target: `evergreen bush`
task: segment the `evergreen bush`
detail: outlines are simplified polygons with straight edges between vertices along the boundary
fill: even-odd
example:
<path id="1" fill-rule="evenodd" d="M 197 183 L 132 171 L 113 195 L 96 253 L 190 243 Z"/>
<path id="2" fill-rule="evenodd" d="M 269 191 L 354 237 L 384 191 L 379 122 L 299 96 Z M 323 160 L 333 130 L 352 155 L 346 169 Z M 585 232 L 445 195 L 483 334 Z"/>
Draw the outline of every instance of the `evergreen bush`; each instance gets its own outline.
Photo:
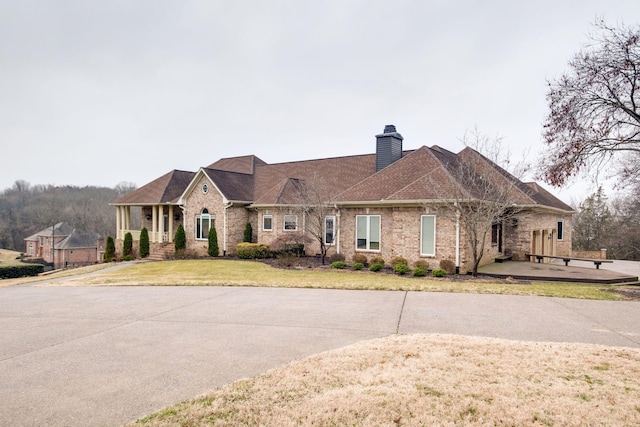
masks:
<path id="1" fill-rule="evenodd" d="M 186 236 L 184 228 L 182 224 L 180 224 L 175 234 L 174 243 L 174 245 L 176 252 L 180 251 L 184 251 L 186 248 Z"/>
<path id="2" fill-rule="evenodd" d="M 357 262 L 353 264 L 352 267 L 353 270 L 362 270 L 364 268 L 364 264 L 360 262 Z"/>
<path id="3" fill-rule="evenodd" d="M 140 256 L 141 258 L 145 258 L 149 256 L 150 252 L 150 247 L 149 236 L 148 231 L 146 227 L 143 227 L 140 234 Z"/>
<path id="4" fill-rule="evenodd" d="M 447 276 L 447 271 L 442 269 L 437 269 L 433 271 L 432 274 L 435 277 L 443 277 Z"/>
<path id="5" fill-rule="evenodd" d="M 208 238 L 208 251 L 207 251 L 209 256 L 215 257 L 219 256 L 219 248 L 218 243 L 217 232 L 215 226 L 214 226 L 209 229 Z"/>
<path id="6" fill-rule="evenodd" d="M 422 268 L 416 267 L 413 271 L 413 276 L 418 277 L 425 277 L 427 273 L 427 270 Z"/>
<path id="7" fill-rule="evenodd" d="M 376 263 L 372 263 L 369 268 L 369 270 L 373 272 L 377 272 L 381 271 L 384 267 L 384 265 L 382 264 Z"/>
<path id="8" fill-rule="evenodd" d="M 244 231 L 243 242 L 251 243 L 252 241 L 252 226 L 250 222 L 247 222 Z"/>
<path id="9" fill-rule="evenodd" d="M 133 241 L 132 234 L 129 232 L 127 232 L 124 237 L 123 247 L 123 251 L 122 256 L 125 257 L 132 255 Z"/>
<path id="10" fill-rule="evenodd" d="M 394 272 L 395 273 L 399 275 L 403 275 L 409 272 L 409 268 L 407 264 L 401 263 L 396 263 L 393 268 Z"/>
<path id="11" fill-rule="evenodd" d="M 115 243 L 113 237 L 109 236 L 108 236 L 106 240 L 105 246 L 105 250 L 103 258 L 105 262 L 110 262 L 114 260 L 115 256 Z"/>
<path id="12" fill-rule="evenodd" d="M 335 261 L 330 264 L 330 268 L 338 269 L 342 269 L 346 268 L 346 263 L 343 261 Z"/>

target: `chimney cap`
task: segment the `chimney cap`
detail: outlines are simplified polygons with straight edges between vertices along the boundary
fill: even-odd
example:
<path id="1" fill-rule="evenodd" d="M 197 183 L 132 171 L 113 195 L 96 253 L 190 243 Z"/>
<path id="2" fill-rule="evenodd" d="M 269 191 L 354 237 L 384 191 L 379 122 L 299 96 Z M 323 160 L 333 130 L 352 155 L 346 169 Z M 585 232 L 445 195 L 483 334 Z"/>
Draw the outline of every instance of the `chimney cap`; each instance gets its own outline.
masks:
<path id="1" fill-rule="evenodd" d="M 377 138 L 392 136 L 400 140 L 404 140 L 403 139 L 402 135 L 397 132 L 396 129 L 395 125 L 389 124 L 390 125 L 386 125 L 382 134 L 376 135 L 376 139 Z"/>

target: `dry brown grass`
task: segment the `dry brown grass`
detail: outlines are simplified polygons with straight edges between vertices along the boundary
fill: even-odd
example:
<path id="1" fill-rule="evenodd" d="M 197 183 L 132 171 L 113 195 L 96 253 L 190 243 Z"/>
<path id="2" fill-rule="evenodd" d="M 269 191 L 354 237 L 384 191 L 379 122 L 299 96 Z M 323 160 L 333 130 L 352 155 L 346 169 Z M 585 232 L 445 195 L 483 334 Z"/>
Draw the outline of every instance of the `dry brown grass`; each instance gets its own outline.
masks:
<path id="1" fill-rule="evenodd" d="M 254 378 L 235 382 L 196 399 L 173 406 L 136 423 L 147 426 L 345 426 L 500 425 L 584 426 L 589 425 L 634 426 L 640 424 L 640 350 L 576 344 L 538 343 L 445 335 L 412 335 L 390 337 L 364 342 L 304 359 Z"/>
<path id="2" fill-rule="evenodd" d="M 519 295 L 534 295 L 558 297 L 615 300 L 625 299 L 622 295 L 612 292 L 613 286 L 577 283 L 533 282 L 525 284 L 490 278 L 480 278 L 472 280 L 465 278 L 458 279 L 425 277 L 419 278 L 361 271 L 357 272 L 345 270 L 326 269 L 322 270 L 310 269 L 291 270 L 275 268 L 259 262 L 219 259 L 221 260 L 191 260 L 152 262 L 132 264 L 123 269 L 105 272 L 91 277 L 73 278 L 51 284 L 61 286 L 246 286 L 367 290 L 386 290 L 485 293 Z"/>

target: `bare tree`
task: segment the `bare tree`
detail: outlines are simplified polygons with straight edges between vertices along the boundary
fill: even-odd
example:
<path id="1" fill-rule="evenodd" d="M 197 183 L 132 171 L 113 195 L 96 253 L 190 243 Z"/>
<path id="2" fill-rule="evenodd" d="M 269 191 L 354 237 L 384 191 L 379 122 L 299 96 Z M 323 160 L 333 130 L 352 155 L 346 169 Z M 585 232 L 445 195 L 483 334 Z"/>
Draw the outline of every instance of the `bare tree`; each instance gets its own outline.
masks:
<path id="1" fill-rule="evenodd" d="M 603 167 L 615 159 L 620 161 L 618 172 L 622 180 L 637 179 L 640 175 L 640 26 L 611 28 L 601 19 L 594 25 L 600 33 L 590 36 L 590 44 L 569 61 L 570 70 L 555 81 L 548 82 L 547 100 L 549 105 L 549 112 L 544 122 L 544 138 L 548 149 L 539 162 L 539 172 L 542 179 L 555 186 L 561 186 L 571 178 L 583 172 L 599 174 Z"/>
<path id="2" fill-rule="evenodd" d="M 512 166 L 509 152 L 502 145 L 502 139 L 498 137 L 491 138 L 481 134 L 477 128 L 465 135 L 462 141 L 467 147 L 457 155 L 448 156 L 446 167 L 459 185 L 454 185 L 451 193 L 443 194 L 443 214 L 460 225 L 470 249 L 473 276 L 477 277 L 479 265 L 486 252 L 492 232 L 499 232 L 505 222 L 521 211 L 519 202 L 526 198 L 526 190 L 520 180 L 498 165 L 511 166 L 521 177 L 528 169 L 524 160 Z"/>
<path id="3" fill-rule="evenodd" d="M 330 202 L 330 193 L 324 180 L 319 176 L 315 174 L 309 178 L 297 181 L 296 190 L 296 203 L 303 214 L 305 219 L 305 231 L 319 244 L 322 263 L 324 265 L 329 245 L 333 243 L 335 230 L 328 230 L 327 225 L 327 219 L 334 215 L 334 209 Z M 330 224 L 335 227 L 335 222 Z"/>

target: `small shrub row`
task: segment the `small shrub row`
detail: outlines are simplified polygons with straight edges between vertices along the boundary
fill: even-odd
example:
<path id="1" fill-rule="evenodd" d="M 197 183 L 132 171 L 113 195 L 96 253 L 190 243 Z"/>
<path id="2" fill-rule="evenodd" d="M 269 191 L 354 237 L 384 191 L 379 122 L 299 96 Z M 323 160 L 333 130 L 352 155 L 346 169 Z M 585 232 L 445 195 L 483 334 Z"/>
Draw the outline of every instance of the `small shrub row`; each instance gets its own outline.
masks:
<path id="1" fill-rule="evenodd" d="M 335 261 L 330 264 L 330 268 L 337 269 L 345 269 L 347 265 L 346 265 L 345 261 Z"/>
<path id="2" fill-rule="evenodd" d="M 0 267 L 0 279 L 18 278 L 23 277 L 32 276 L 36 276 L 44 271 L 44 265 L 40 264 L 31 264 L 27 265 L 16 265 L 12 266 Z"/>

